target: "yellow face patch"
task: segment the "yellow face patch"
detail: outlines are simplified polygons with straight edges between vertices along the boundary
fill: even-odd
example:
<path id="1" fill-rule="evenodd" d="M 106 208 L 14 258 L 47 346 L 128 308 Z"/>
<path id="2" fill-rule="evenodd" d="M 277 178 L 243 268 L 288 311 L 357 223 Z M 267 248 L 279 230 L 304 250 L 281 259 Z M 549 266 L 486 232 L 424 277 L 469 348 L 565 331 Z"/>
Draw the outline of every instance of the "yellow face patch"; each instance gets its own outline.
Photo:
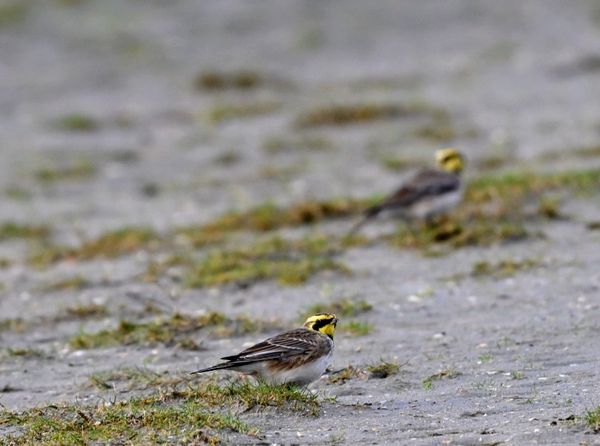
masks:
<path id="1" fill-rule="evenodd" d="M 324 334 L 332 338 L 334 334 L 337 322 L 337 317 L 333 314 L 325 313 L 321 313 L 310 317 L 305 321 L 304 325 L 306 328 L 314 330 Z"/>
<path id="2" fill-rule="evenodd" d="M 436 152 L 436 160 L 440 168 L 448 172 L 457 173 L 462 172 L 464 165 L 463 156 L 456 150 L 452 148 L 446 148 L 448 149 L 443 149 Z"/>

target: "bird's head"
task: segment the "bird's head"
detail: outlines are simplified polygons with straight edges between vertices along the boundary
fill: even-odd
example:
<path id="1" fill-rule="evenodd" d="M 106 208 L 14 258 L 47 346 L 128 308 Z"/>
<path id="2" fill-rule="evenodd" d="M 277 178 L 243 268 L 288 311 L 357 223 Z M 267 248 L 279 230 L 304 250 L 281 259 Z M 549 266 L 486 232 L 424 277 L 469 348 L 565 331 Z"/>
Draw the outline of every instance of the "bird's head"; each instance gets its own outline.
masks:
<path id="1" fill-rule="evenodd" d="M 338 320 L 334 314 L 324 313 L 318 313 L 318 314 L 311 316 L 305 321 L 304 326 L 305 328 L 317 331 L 328 336 L 333 339 L 334 332 L 337 324 Z"/>
<path id="2" fill-rule="evenodd" d="M 435 155 L 436 161 L 439 167 L 443 170 L 452 173 L 459 173 L 463 170 L 465 161 L 464 158 L 460 152 L 453 148 L 446 148 L 437 151 Z"/>

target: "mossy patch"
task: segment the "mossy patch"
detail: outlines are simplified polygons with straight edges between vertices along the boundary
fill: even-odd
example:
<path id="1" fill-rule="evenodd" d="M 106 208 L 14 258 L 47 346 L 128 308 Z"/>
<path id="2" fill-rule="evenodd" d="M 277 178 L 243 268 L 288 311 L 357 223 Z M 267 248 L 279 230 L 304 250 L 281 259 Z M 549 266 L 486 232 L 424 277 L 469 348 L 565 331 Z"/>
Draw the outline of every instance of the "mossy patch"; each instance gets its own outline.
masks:
<path id="1" fill-rule="evenodd" d="M 198 345 L 194 342 L 189 342 L 191 335 L 203 329 L 210 329 L 210 333 L 215 336 L 226 337 L 266 331 L 281 328 L 281 325 L 273 321 L 256 320 L 245 317 L 229 318 L 220 313 L 214 312 L 199 316 L 192 316 L 176 314 L 167 319 L 162 318 L 147 322 L 135 322 L 123 319 L 116 328 L 103 330 L 93 333 L 79 333 L 68 341 L 72 348 L 83 349 L 100 348 L 124 345 L 176 345 L 194 350 L 198 349 Z"/>
<path id="2" fill-rule="evenodd" d="M 426 390 L 431 390 L 433 387 L 433 383 L 440 380 L 447 379 L 453 379 L 461 375 L 461 372 L 457 371 L 453 369 L 446 369 L 432 375 L 426 378 L 422 382 L 423 388 Z"/>
<path id="3" fill-rule="evenodd" d="M 51 233 L 51 228 L 46 225 L 34 225 L 12 222 L 6 222 L 1 224 L 0 225 L 0 241 L 10 239 L 15 239 L 19 238 L 24 239 L 47 239 Z"/>
<path id="4" fill-rule="evenodd" d="M 28 5 L 25 1 L 21 0 L 16 0 L 12 1 L 4 1 L 0 3 L 0 28 L 6 27 L 12 25 L 23 22 L 27 16 L 29 11 Z"/>
<path id="5" fill-rule="evenodd" d="M 339 325 L 338 330 L 339 331 L 356 337 L 365 336 L 372 332 L 374 327 L 371 323 L 355 320 L 350 320 L 343 323 Z"/>
<path id="6" fill-rule="evenodd" d="M 76 319 L 83 319 L 98 318 L 105 317 L 109 315 L 109 311 L 105 306 L 91 303 L 86 305 L 82 304 L 68 307 L 66 310 L 66 317 Z"/>
<path id="7" fill-rule="evenodd" d="M 263 146 L 264 151 L 269 154 L 276 154 L 290 152 L 318 152 L 331 150 L 335 148 L 335 147 L 332 141 L 321 136 L 312 136 L 304 135 L 296 138 L 286 137 L 271 137 L 264 141 Z"/>
<path id="8" fill-rule="evenodd" d="M 357 200 L 346 198 L 341 198 L 321 201 L 304 201 L 285 207 L 267 203 L 259 205 L 246 211 L 227 213 L 202 228 L 208 231 L 236 231 L 240 230 L 259 231 L 269 231 L 285 227 L 292 227 L 310 224 L 326 219 L 342 218 L 359 213 L 371 200 Z"/>
<path id="9" fill-rule="evenodd" d="M 15 185 L 10 185 L 5 190 L 5 195 L 9 198 L 13 200 L 22 202 L 27 201 L 31 199 L 33 195 L 29 190 L 23 187 Z"/>
<path id="10" fill-rule="evenodd" d="M 81 132 L 88 132 L 96 130 L 100 127 L 98 121 L 94 118 L 86 114 L 80 113 L 72 113 L 61 117 L 55 120 L 54 124 L 57 128 L 68 131 Z"/>
<path id="11" fill-rule="evenodd" d="M 10 331 L 18 333 L 24 332 L 29 326 L 28 322 L 21 318 L 12 318 L 10 319 L 4 319 L 0 320 L 0 332 L 5 331 Z"/>
<path id="12" fill-rule="evenodd" d="M 56 164 L 52 165 L 47 165 L 38 169 L 34 173 L 35 178 L 39 181 L 45 183 L 52 183 L 62 181 L 68 181 L 85 180 L 94 176 L 97 172 L 97 167 L 86 158 L 81 158 L 64 165 L 60 165 Z"/>
<path id="13" fill-rule="evenodd" d="M 372 364 L 367 367 L 367 370 L 370 374 L 370 378 L 383 379 L 397 374 L 400 370 L 400 365 L 394 362 L 390 362 L 382 359 L 378 363 Z"/>
<path id="14" fill-rule="evenodd" d="M 199 73 L 194 80 L 193 84 L 196 89 L 209 91 L 214 90 L 226 90 L 230 89 L 243 90 L 250 90 L 261 86 L 266 81 L 265 77 L 257 72 L 249 70 L 240 70 L 231 72 L 211 71 L 207 71 Z"/>
<path id="15" fill-rule="evenodd" d="M 363 378 L 367 376 L 364 371 L 352 365 L 350 365 L 342 369 L 328 374 L 328 382 L 332 384 L 343 384 L 352 379 L 359 378 Z"/>
<path id="16" fill-rule="evenodd" d="M 68 277 L 44 286 L 42 289 L 45 291 L 50 292 L 68 290 L 78 290 L 83 289 L 90 286 L 88 280 L 81 276 L 77 275 L 76 276 Z"/>
<path id="17" fill-rule="evenodd" d="M 161 240 L 160 236 L 151 229 L 139 227 L 127 227 L 108 232 L 96 238 L 83 242 L 79 247 L 67 247 L 50 245 L 42 249 L 29 259 L 32 264 L 42 266 L 47 264 L 65 260 L 88 260 L 100 257 L 113 258 L 134 252 L 143 249 L 149 249 L 158 248 Z"/>
<path id="18" fill-rule="evenodd" d="M 309 128 L 325 126 L 344 126 L 367 123 L 385 120 L 424 116 L 430 116 L 438 119 L 447 116 L 447 112 L 441 108 L 430 104 L 418 102 L 413 103 L 399 104 L 381 104 L 373 103 L 353 104 L 326 106 L 309 110 L 298 116 L 295 122 L 296 127 L 303 128 Z"/>
<path id="19" fill-rule="evenodd" d="M 5 435 L 5 440 L 14 445 L 37 444 L 43 445 L 66 444 L 126 443 L 134 445 L 172 443 L 183 444 L 216 444 L 220 442 L 220 436 L 233 432 L 255 435 L 256 430 L 229 413 L 216 410 L 213 406 L 219 406 L 223 403 L 234 403 L 239 400 L 235 396 L 228 399 L 222 398 L 218 405 L 206 401 L 206 395 L 217 394 L 222 397 L 226 392 L 213 390 L 204 386 L 199 387 L 158 393 L 115 403 L 101 403 L 96 406 L 70 405 L 52 405 L 20 412 L 0 411 L 0 426 L 17 428 L 18 433 Z"/>
<path id="20" fill-rule="evenodd" d="M 216 124 L 231 120 L 250 118 L 264 115 L 272 113 L 280 109 L 282 105 L 280 102 L 272 101 L 263 101 L 260 102 L 223 103 L 215 105 L 206 112 L 205 116 L 208 121 Z"/>
<path id="21" fill-rule="evenodd" d="M 530 259 L 516 260 L 508 259 L 493 263 L 485 261 L 480 261 L 475 263 L 470 274 L 475 277 L 489 276 L 499 278 L 511 277 L 520 271 L 526 271 L 540 266 L 541 264 L 539 260 L 528 258 Z"/>
<path id="22" fill-rule="evenodd" d="M 600 406 L 595 409 L 587 411 L 584 417 L 585 422 L 592 431 L 596 433 L 600 433 Z"/>
<path id="23" fill-rule="evenodd" d="M 323 303 L 319 303 L 311 306 L 301 315 L 302 320 L 303 320 L 312 315 L 325 312 L 335 314 L 339 317 L 354 317 L 371 311 L 373 307 L 370 303 L 365 300 L 356 300 L 348 298 L 338 299 L 327 304 Z"/>
<path id="24" fill-rule="evenodd" d="M 245 247 L 232 249 L 219 249 L 209 252 L 205 259 L 193 268 L 187 276 L 186 281 L 187 285 L 192 287 L 215 286 L 231 283 L 235 283 L 246 286 L 260 280 L 277 280 L 280 284 L 295 285 L 303 283 L 313 275 L 326 270 L 348 272 L 347 268 L 332 258 L 332 245 L 326 237 L 317 237 L 294 240 L 286 240 L 278 237 L 274 237 Z"/>
<path id="25" fill-rule="evenodd" d="M 419 226 L 409 225 L 401 225 L 395 233 L 387 238 L 391 244 L 398 247 L 419 249 L 431 254 L 441 254 L 448 248 L 459 248 L 467 246 L 487 246 L 499 243 L 523 240 L 530 235 L 524 226 L 522 222 L 505 219 L 496 220 L 491 217 L 470 220 L 466 219 L 461 221 L 447 220 L 439 224 Z"/>

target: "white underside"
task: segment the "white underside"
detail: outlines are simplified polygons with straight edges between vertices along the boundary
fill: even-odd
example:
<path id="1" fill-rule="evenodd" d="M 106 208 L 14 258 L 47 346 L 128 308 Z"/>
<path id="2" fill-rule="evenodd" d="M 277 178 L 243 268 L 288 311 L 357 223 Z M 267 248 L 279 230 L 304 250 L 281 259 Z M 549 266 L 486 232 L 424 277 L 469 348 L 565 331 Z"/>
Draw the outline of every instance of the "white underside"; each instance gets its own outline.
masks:
<path id="1" fill-rule="evenodd" d="M 331 353 L 307 364 L 290 370 L 278 371 L 275 373 L 267 369 L 266 364 L 261 362 L 244 366 L 236 369 L 243 373 L 253 375 L 262 380 L 268 383 L 277 385 L 289 383 L 294 383 L 298 385 L 306 385 L 320 378 L 330 364 Z"/>
<path id="2" fill-rule="evenodd" d="M 464 192 L 463 188 L 452 192 L 449 192 L 437 197 L 428 197 L 416 203 L 409 207 L 392 211 L 392 216 L 421 220 L 428 219 L 449 212 L 459 204 L 462 200 Z"/>

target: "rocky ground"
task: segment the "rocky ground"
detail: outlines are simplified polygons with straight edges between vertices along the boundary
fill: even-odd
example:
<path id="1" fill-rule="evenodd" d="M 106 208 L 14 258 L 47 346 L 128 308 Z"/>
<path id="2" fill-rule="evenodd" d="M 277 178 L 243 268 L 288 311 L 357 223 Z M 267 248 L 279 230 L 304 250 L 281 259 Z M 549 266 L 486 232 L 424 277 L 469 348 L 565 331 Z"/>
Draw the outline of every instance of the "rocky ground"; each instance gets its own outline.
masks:
<path id="1" fill-rule="evenodd" d="M 594 1 L 413 2 L 267 1 L 7 0 L 0 2 L 0 133 L 0 443 L 148 442 L 258 444 L 376 444 L 455 445 L 600 444 L 599 356 L 600 306 L 600 102 L 600 6 Z M 187 373 L 280 330 L 298 325 L 308 312 L 334 310 L 341 319 L 332 372 L 310 387 L 316 396 L 267 390 L 263 400 L 228 375 L 191 377 Z M 466 201 L 454 215 L 433 227 L 410 227 L 387 220 L 373 222 L 354 238 L 343 237 L 361 211 L 421 166 L 430 164 L 436 148 L 455 145 L 468 157 Z M 141 424 L 132 432 L 108 419 Z M 198 414 L 216 414 L 217 419 L 198 419 Z"/>

